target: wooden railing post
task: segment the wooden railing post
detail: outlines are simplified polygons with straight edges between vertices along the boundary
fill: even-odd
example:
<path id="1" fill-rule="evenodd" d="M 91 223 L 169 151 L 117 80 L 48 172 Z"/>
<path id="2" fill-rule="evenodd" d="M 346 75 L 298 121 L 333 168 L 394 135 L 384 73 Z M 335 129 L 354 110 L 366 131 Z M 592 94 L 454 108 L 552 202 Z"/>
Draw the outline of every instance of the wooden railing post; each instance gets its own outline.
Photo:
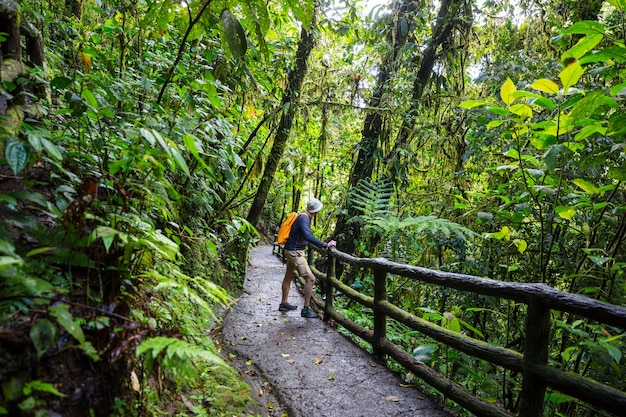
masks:
<path id="1" fill-rule="evenodd" d="M 546 365 L 548 361 L 551 322 L 550 321 L 550 309 L 546 306 L 538 299 L 534 297 L 529 300 L 526 321 L 526 331 L 524 355 L 524 374 L 522 384 L 522 390 L 520 396 L 520 406 L 519 417 L 539 417 L 543 415 L 543 405 L 545 392 L 547 384 L 544 379 L 534 371 L 535 365 Z"/>
<path id="2" fill-rule="evenodd" d="M 375 283 L 374 290 L 374 297 L 373 312 L 374 316 L 373 343 L 372 341 L 373 352 L 379 359 L 384 360 L 385 358 L 385 353 L 382 347 L 382 343 L 386 338 L 386 314 L 380 310 L 380 302 L 387 300 L 386 277 L 386 271 L 381 269 L 376 268 L 374 271 L 374 279 Z"/>
<path id="3" fill-rule="evenodd" d="M 334 288 L 331 282 L 331 280 L 335 278 L 335 258 L 329 255 L 327 262 L 327 273 L 325 297 L 324 321 L 327 322 L 330 318 L 330 310 L 333 306 L 334 299 L 333 301 Z"/>

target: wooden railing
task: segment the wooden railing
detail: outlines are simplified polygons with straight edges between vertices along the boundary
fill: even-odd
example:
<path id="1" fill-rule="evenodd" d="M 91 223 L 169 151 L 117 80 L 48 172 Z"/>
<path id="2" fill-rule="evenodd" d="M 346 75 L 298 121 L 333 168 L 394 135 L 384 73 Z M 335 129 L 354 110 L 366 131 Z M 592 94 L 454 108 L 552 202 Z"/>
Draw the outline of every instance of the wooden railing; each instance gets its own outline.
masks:
<path id="1" fill-rule="evenodd" d="M 545 391 L 549 387 L 620 416 L 626 414 L 626 393 L 574 373 L 561 370 L 549 365 L 548 359 L 551 323 L 551 309 L 573 314 L 622 329 L 626 329 L 626 308 L 601 302 L 579 295 L 562 292 L 543 284 L 506 282 L 455 273 L 449 273 L 396 263 L 383 258 L 357 258 L 332 248 L 328 250 L 315 250 L 328 256 L 326 274 L 315 271 L 317 277 L 326 284 L 325 301 L 315 294 L 312 301 L 324 311 L 324 321 L 333 320 L 355 335 L 371 344 L 374 353 L 381 358 L 390 357 L 448 398 L 478 416 L 511 416 L 510 412 L 479 398 L 418 360 L 387 339 L 387 317 L 391 318 L 440 342 L 474 357 L 511 370 L 521 372 L 523 376 L 518 415 L 522 417 L 538 417 L 542 415 Z M 444 328 L 407 312 L 387 301 L 387 274 L 410 278 L 426 283 L 469 292 L 511 300 L 527 305 L 525 328 L 526 335 L 523 353 L 490 344 Z M 335 278 L 336 259 L 355 268 L 365 268 L 373 271 L 375 284 L 373 297 L 362 294 Z M 362 327 L 340 314 L 333 306 L 335 290 L 373 311 L 373 330 Z M 309 261 L 313 258 L 313 251 L 309 251 Z"/>

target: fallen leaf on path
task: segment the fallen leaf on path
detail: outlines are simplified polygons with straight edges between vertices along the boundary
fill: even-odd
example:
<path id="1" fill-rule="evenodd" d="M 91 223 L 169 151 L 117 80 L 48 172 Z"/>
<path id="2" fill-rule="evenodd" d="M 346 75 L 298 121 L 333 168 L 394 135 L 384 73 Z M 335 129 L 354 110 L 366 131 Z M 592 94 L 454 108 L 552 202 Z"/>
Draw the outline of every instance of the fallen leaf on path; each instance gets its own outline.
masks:
<path id="1" fill-rule="evenodd" d="M 397 396 L 389 396 L 385 397 L 385 400 L 393 402 L 397 402 L 402 401 L 402 398 Z"/>
<path id="2" fill-rule="evenodd" d="M 252 360 L 248 360 L 247 362 L 246 360 L 246 365 L 250 366 L 251 364 L 252 366 L 253 362 Z"/>
<path id="3" fill-rule="evenodd" d="M 295 360 L 291 359 L 287 360 L 287 362 L 291 364 L 295 363 Z"/>
<path id="4" fill-rule="evenodd" d="M 334 381 L 335 379 L 335 373 L 331 373 L 328 377 L 328 380 Z"/>
<path id="5" fill-rule="evenodd" d="M 285 353 L 281 354 L 282 357 L 286 357 L 285 358 L 290 356 L 290 354 L 284 354 Z"/>
<path id="6" fill-rule="evenodd" d="M 315 358 L 315 364 L 319 365 L 320 364 L 323 362 L 323 359 L 319 358 Z"/>

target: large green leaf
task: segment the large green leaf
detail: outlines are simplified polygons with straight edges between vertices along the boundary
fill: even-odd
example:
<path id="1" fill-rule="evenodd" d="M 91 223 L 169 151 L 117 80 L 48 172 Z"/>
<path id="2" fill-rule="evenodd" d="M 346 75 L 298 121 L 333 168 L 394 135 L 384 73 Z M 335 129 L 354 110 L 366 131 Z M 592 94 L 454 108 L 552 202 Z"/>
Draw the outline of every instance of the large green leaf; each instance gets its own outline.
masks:
<path id="1" fill-rule="evenodd" d="M 551 94 L 555 94 L 558 93 L 559 89 L 558 85 L 552 81 L 548 79 L 539 79 L 532 83 L 531 86 L 534 89 Z"/>
<path id="2" fill-rule="evenodd" d="M 47 319 L 40 319 L 35 322 L 35 324 L 31 327 L 29 335 L 37 352 L 38 359 L 41 359 L 42 355 L 56 342 L 58 332 L 56 327 Z"/>
<path id="3" fill-rule="evenodd" d="M 10 167 L 15 175 L 16 175 L 20 172 L 27 166 L 30 155 L 29 147 L 25 143 L 17 141 L 9 141 L 5 149 L 5 157 Z"/>
<path id="4" fill-rule="evenodd" d="M 507 78 L 506 82 L 501 86 L 500 93 L 501 98 L 503 102 L 507 105 L 511 105 L 515 100 L 514 94 L 517 90 L 514 84 L 510 78 Z"/>
<path id="5" fill-rule="evenodd" d="M 555 211 L 559 217 L 560 217 L 567 220 L 571 220 L 574 216 L 576 213 L 576 209 L 572 207 L 562 206 L 557 206 L 556 208 L 555 206 Z"/>
<path id="6" fill-rule="evenodd" d="M 75 339 L 81 344 L 85 342 L 85 338 L 82 329 L 74 319 L 69 310 L 69 305 L 65 304 L 60 304 L 58 305 L 50 306 L 48 310 L 51 316 L 55 318 L 60 325 Z"/>
<path id="7" fill-rule="evenodd" d="M 564 91 L 563 94 L 566 95 L 570 87 L 571 87 L 577 83 L 584 72 L 583 68 L 581 66 L 578 62 L 574 62 L 567 66 L 559 75 L 559 77 L 562 83 Z"/>
<path id="8" fill-rule="evenodd" d="M 563 35 L 572 34 L 594 35 L 595 34 L 604 34 L 605 30 L 604 26 L 600 23 L 596 21 L 587 20 L 583 21 L 577 22 L 572 25 L 563 32 Z"/>
<path id="9" fill-rule="evenodd" d="M 579 59 L 592 50 L 602 41 L 604 35 L 595 33 L 586 36 L 581 39 L 571 48 L 562 55 L 561 60 L 565 61 L 569 58 Z"/>
<path id="10" fill-rule="evenodd" d="M 580 178 L 576 179 L 572 182 L 584 191 L 590 194 L 598 194 L 599 192 L 598 188 L 595 185 L 588 181 Z"/>
<path id="11" fill-rule="evenodd" d="M 239 59 L 243 57 L 247 50 L 247 41 L 244 29 L 243 28 L 238 20 L 228 9 L 224 9 L 221 13 L 220 17 L 224 34 L 232 54 L 235 59 Z"/>

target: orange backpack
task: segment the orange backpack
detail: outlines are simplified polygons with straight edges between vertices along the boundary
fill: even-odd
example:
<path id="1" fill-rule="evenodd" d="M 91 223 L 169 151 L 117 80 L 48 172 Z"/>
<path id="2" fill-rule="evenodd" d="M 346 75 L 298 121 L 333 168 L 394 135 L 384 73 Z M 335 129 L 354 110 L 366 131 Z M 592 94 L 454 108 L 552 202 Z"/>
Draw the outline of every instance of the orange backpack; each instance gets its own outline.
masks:
<path id="1" fill-rule="evenodd" d="M 277 236 L 277 243 L 280 245 L 284 245 L 287 241 L 290 235 L 291 229 L 293 224 L 298 216 L 303 213 L 291 212 L 283 222 L 280 227 Z"/>

